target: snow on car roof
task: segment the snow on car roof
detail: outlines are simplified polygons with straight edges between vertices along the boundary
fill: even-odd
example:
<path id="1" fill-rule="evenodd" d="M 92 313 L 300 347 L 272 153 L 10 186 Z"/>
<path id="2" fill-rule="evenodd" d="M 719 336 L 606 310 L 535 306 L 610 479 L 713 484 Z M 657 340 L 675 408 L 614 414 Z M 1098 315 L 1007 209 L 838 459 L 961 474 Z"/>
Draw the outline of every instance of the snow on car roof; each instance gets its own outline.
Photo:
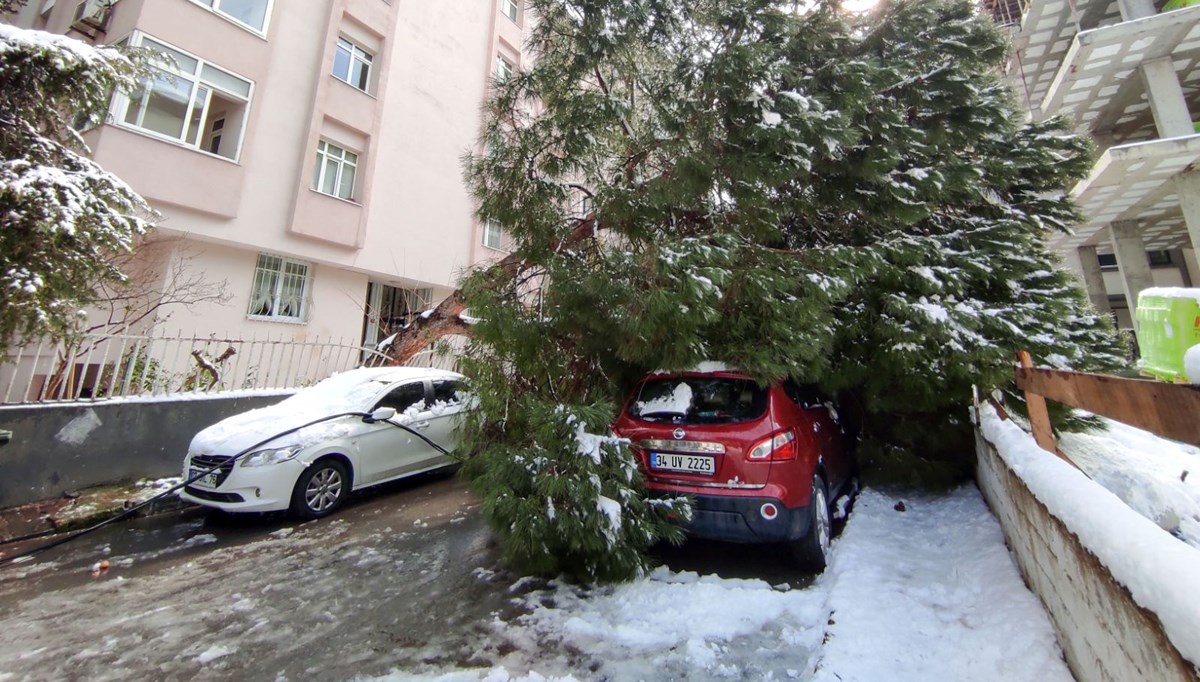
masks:
<path id="1" fill-rule="evenodd" d="M 447 370 L 432 368 L 394 366 L 388 367 L 361 368 L 350 370 L 333 375 L 329 378 L 343 378 L 349 383 L 358 383 L 370 381 L 380 381 L 389 382 L 420 378 L 462 378 L 460 374 Z"/>

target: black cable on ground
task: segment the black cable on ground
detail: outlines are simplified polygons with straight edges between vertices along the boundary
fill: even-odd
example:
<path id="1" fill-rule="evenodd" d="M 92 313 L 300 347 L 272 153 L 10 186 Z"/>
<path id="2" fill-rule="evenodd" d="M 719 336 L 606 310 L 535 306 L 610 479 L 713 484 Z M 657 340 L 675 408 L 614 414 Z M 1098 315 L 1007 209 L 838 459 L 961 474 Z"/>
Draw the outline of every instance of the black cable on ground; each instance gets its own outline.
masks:
<path id="1" fill-rule="evenodd" d="M 145 507 L 228 465 L 232 466 L 242 457 L 258 449 L 276 439 L 317 424 L 337 418 L 352 416 L 371 418 L 371 413 L 355 412 L 347 412 L 327 416 L 284 431 L 256 443 L 217 465 L 205 470 L 134 506 L 113 517 L 106 519 L 86 528 L 12 556 L 0 558 L 0 567 L 10 566 L 21 560 L 65 544 L 129 517 Z M 416 436 L 443 454 L 449 456 L 448 451 L 422 434 L 404 425 L 385 419 L 386 423 Z"/>

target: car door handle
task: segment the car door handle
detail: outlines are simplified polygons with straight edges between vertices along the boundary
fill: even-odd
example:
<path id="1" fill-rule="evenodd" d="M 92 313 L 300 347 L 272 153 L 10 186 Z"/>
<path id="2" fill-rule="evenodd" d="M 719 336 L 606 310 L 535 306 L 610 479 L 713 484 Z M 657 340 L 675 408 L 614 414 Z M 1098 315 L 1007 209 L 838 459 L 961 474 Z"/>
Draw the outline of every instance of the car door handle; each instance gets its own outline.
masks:
<path id="1" fill-rule="evenodd" d="M 419 430 L 427 429 L 430 425 L 430 421 L 423 421 L 412 424 L 412 428 Z"/>

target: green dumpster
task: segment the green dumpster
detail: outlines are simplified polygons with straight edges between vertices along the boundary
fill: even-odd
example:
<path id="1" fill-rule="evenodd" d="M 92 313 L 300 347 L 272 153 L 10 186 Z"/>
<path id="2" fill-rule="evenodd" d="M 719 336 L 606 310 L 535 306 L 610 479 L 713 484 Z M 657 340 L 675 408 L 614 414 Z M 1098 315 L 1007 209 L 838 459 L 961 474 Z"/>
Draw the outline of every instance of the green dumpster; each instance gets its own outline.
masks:
<path id="1" fill-rule="evenodd" d="M 1138 322 L 1137 338 L 1141 355 L 1140 370 L 1144 373 L 1166 381 L 1186 381 L 1184 365 L 1184 355 L 1193 345 L 1200 344 L 1200 289 L 1159 287 L 1144 290 L 1139 294 L 1136 315 Z"/>

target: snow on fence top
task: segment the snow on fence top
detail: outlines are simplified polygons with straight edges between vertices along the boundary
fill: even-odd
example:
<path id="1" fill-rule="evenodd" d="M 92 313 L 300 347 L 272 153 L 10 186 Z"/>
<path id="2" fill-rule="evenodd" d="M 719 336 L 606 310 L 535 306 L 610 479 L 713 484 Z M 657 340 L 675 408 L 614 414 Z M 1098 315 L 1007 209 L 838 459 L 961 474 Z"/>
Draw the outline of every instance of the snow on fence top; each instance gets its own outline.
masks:
<path id="1" fill-rule="evenodd" d="M 1200 591 L 1196 589 L 1196 579 L 1200 574 L 1200 551 L 1173 537 L 1129 507 L 1116 496 L 1059 458 L 1039 448 L 1032 437 L 1010 421 L 1003 421 L 989 404 L 980 409 L 983 434 L 1007 464 L 1025 483 L 1040 502 L 1078 536 L 1082 544 L 1108 568 L 1114 578 L 1127 588 L 1135 601 L 1158 616 L 1168 637 L 1183 657 L 1194 663 L 1200 663 Z"/>

